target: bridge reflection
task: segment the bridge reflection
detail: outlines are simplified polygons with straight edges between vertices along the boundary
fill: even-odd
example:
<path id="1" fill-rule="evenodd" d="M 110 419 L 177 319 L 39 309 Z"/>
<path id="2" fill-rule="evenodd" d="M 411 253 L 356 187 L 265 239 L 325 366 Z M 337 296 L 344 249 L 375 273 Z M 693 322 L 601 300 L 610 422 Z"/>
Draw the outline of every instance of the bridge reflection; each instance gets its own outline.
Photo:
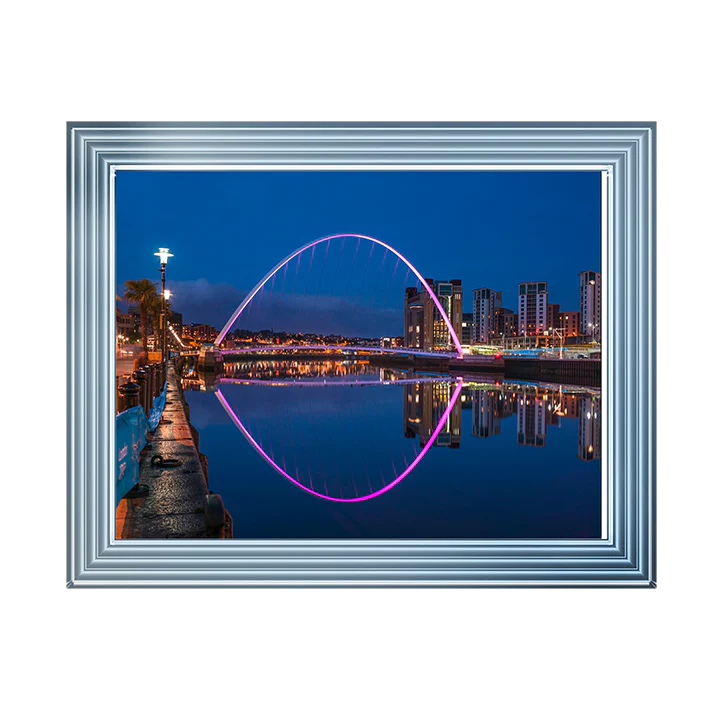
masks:
<path id="1" fill-rule="evenodd" d="M 423 447 L 431 441 L 434 446 L 440 447 L 459 448 L 461 439 L 461 417 L 462 401 L 459 395 L 449 412 L 452 394 L 449 379 L 427 380 L 412 380 L 413 384 L 404 390 L 404 436 L 408 438 L 419 437 L 419 444 Z M 446 413 L 444 426 L 439 430 L 439 422 Z"/>
<path id="2" fill-rule="evenodd" d="M 483 440 L 513 433 L 518 446 L 534 448 L 545 448 L 551 430 L 573 419 L 577 420 L 578 430 L 577 457 L 585 462 L 600 459 L 602 444 L 601 401 L 599 390 L 568 386 L 506 381 L 456 378 L 377 366 L 366 361 L 338 360 L 279 360 L 255 359 L 227 363 L 219 376 L 187 365 L 183 386 L 214 392 L 230 419 L 257 453 L 284 478 L 313 495 L 332 501 L 345 502 L 368 500 L 390 490 L 414 469 L 431 448 L 459 449 L 463 441 L 463 426 L 467 429 L 467 445 L 474 439 Z M 402 397 L 403 439 L 418 440 L 419 453 L 401 468 L 392 463 L 394 474 L 391 482 L 369 482 L 369 491 L 359 492 L 356 480 L 338 484 L 339 492 L 331 492 L 329 486 L 337 483 L 329 472 L 316 479 L 312 470 L 302 476 L 284 460 L 283 451 L 290 437 L 285 432 L 262 442 L 243 417 L 249 412 L 234 410 L 224 390 L 237 386 L 255 388 L 310 389 L 314 387 L 327 390 L 363 387 L 398 387 Z M 295 422 L 288 419 L 290 413 L 281 389 L 272 409 L 264 411 L 266 421 L 275 415 L 293 430 Z M 335 411 L 345 423 L 357 424 L 355 407 L 343 405 Z M 330 417 L 329 426 L 338 426 Z M 484 446 L 479 446 L 479 453 L 484 454 Z M 324 398 L 320 392 L 314 399 Z"/>
<path id="3" fill-rule="evenodd" d="M 353 486 L 354 492 L 344 496 L 339 496 L 328 494 L 327 480 L 323 479 L 324 493 L 315 488 L 313 477 L 307 482 L 301 478 L 297 468 L 294 475 L 289 471 L 282 458 L 280 462 L 274 457 L 272 448 L 268 452 L 258 440 L 254 437 L 231 407 L 220 389 L 215 390 L 216 396 L 232 421 L 247 440 L 263 459 L 282 476 L 308 493 L 328 501 L 349 503 L 370 500 L 387 492 L 393 488 L 409 475 L 420 462 L 446 427 L 449 416 L 457 401 L 462 390 L 463 383 L 461 379 L 455 381 L 446 409 L 442 412 L 435 427 L 417 455 L 391 482 L 385 484 L 383 476 L 381 477 L 382 485 L 374 490 L 370 481 L 370 490 L 368 494 L 360 494 L 353 479 L 350 486 L 346 486 L 350 490 Z M 375 385 L 391 385 L 403 383 L 409 380 L 378 380 Z M 307 382 L 316 386 L 325 386 L 325 381 Z M 452 387 L 452 382 L 447 381 L 443 384 L 448 387 Z M 295 382 L 289 382 L 285 385 L 295 385 Z M 340 489 L 345 490 L 343 484 Z"/>

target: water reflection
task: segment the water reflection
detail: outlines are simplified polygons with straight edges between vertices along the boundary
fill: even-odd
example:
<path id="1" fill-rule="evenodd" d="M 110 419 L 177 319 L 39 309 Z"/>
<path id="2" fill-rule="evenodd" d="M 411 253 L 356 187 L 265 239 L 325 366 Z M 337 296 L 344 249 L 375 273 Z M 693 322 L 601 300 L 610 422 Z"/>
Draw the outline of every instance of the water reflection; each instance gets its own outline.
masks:
<path id="1" fill-rule="evenodd" d="M 392 462 L 395 477 L 387 483 L 383 471 L 379 472 L 380 482 L 373 481 L 367 472 L 368 489 L 357 487 L 352 469 L 342 472 L 339 468 L 329 475 L 325 469 L 321 472 L 309 469 L 308 479 L 304 479 L 295 454 L 293 465 L 287 466 L 285 455 L 274 455 L 272 443 L 265 446 L 259 435 L 258 439 L 247 428 L 228 402 L 222 391 L 216 390 L 216 396 L 229 417 L 249 443 L 272 468 L 289 481 L 313 495 L 334 502 L 360 502 L 372 499 L 386 493 L 409 475 L 432 446 L 442 437 L 441 446 L 449 446 L 450 415 L 457 407 L 463 384 L 461 379 L 454 382 L 429 380 L 422 382 L 413 382 L 415 388 L 423 387 L 427 389 L 433 386 L 442 388 L 446 391 L 439 395 L 439 402 L 433 405 L 436 414 L 430 425 L 420 437 L 421 451 L 408 463 L 405 457 L 405 465 L 400 472 Z M 400 379 L 395 381 L 375 381 L 375 385 L 404 384 L 409 380 Z M 294 382 L 290 384 L 309 386 L 313 383 Z M 317 379 L 315 386 L 326 386 L 326 378 L 320 384 Z M 282 386 L 285 384 L 274 381 L 273 386 Z M 239 380 L 243 383 L 260 380 Z M 319 487 L 320 481 L 323 486 L 323 493 Z"/>
<path id="2" fill-rule="evenodd" d="M 417 439 L 421 448 L 430 441 L 441 419 L 445 415 L 445 422 L 433 441 L 435 447 L 460 448 L 462 436 L 462 408 L 472 408 L 471 436 L 484 439 L 501 434 L 503 419 L 516 415 L 517 443 L 522 446 L 545 447 L 549 427 L 559 427 L 563 418 L 579 419 L 578 444 L 578 457 L 585 461 L 599 459 L 601 454 L 600 391 L 595 389 L 538 383 L 503 382 L 485 383 L 464 380 L 462 392 L 450 409 L 450 401 L 458 380 L 438 375 L 375 366 L 364 360 L 310 360 L 288 361 L 250 360 L 225 364 L 222 377 L 209 373 L 204 376 L 190 366 L 183 379 L 183 386 L 188 389 L 202 388 L 215 391 L 220 384 L 232 382 L 267 382 L 282 385 L 292 383 L 313 385 L 330 382 L 363 385 L 375 382 L 404 384 L 403 404 L 404 438 Z"/>
<path id="3" fill-rule="evenodd" d="M 601 400 L 599 390 L 555 384 L 511 382 L 498 379 L 457 379 L 439 374 L 376 366 L 360 360 L 249 360 L 226 365 L 222 376 L 201 377 L 189 368 L 182 383 L 188 391 L 206 389 L 216 394 L 188 394 L 189 405 L 214 423 L 201 434 L 201 444 L 209 458 L 210 478 L 215 490 L 224 494 L 234 515 L 252 515 L 246 521 L 247 535 L 265 537 L 405 537 L 597 537 L 601 512 Z M 376 510 L 371 516 L 357 512 L 340 517 L 323 507 L 298 509 L 300 487 L 317 503 L 363 501 L 364 505 L 336 505 L 337 509 Z"/>
<path id="4" fill-rule="evenodd" d="M 602 432 L 600 421 L 600 390 L 577 388 L 573 391 L 566 391 L 562 385 L 546 386 L 503 383 L 499 388 L 491 389 L 472 388 L 471 393 L 473 413 L 472 437 L 486 438 L 501 434 L 501 420 L 512 416 L 516 416 L 517 444 L 532 447 L 545 447 L 548 433 L 551 428 L 560 427 L 563 419 L 579 419 L 578 457 L 585 461 L 600 459 Z"/>
<path id="5" fill-rule="evenodd" d="M 410 439 L 418 436 L 420 446 L 424 447 L 431 440 L 440 420 L 449 407 L 453 388 L 449 381 L 428 381 L 420 380 L 405 388 L 404 397 L 404 436 Z M 454 404 L 441 429 L 432 442 L 435 447 L 459 448 L 461 439 L 461 418 L 462 400 L 461 395 Z"/>
<path id="6" fill-rule="evenodd" d="M 224 377 L 234 379 L 278 379 L 285 380 L 334 378 L 356 376 L 379 376 L 379 369 L 370 365 L 368 361 L 344 360 L 308 360 L 290 361 L 250 360 L 246 361 L 225 364 L 224 371 Z"/>

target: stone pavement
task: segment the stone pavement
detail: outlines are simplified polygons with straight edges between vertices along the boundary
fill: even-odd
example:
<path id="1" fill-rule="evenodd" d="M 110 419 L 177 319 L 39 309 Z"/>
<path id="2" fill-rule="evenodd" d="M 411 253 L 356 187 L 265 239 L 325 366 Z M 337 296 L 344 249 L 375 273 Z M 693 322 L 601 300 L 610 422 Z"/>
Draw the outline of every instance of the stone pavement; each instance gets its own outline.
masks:
<path id="1" fill-rule="evenodd" d="M 171 423 L 159 424 L 141 458 L 140 473 L 141 483 L 149 486 L 149 494 L 144 497 L 131 498 L 123 497 L 116 510 L 116 539 L 202 538 L 207 536 L 204 518 L 204 504 L 208 488 L 201 461 L 194 440 L 194 433 L 186 417 L 181 396 L 180 383 L 173 365 L 169 364 L 167 395 L 163 418 Z M 155 454 L 180 460 L 183 465 L 173 468 L 164 468 L 153 466 L 151 460 Z"/>

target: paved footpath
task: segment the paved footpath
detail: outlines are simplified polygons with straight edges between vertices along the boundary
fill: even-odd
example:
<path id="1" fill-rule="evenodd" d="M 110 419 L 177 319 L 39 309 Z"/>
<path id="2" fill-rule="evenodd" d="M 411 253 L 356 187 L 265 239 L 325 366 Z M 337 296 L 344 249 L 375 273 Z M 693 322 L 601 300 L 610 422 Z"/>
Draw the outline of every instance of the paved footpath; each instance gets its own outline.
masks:
<path id="1" fill-rule="evenodd" d="M 163 417 L 169 424 L 159 424 L 142 456 L 140 470 L 141 483 L 149 486 L 149 494 L 144 497 L 122 499 L 116 510 L 116 539 L 136 539 L 199 538 L 207 536 L 204 520 L 204 502 L 208 489 L 190 426 L 185 414 L 179 390 L 180 381 L 172 364 L 169 364 L 167 396 Z M 151 459 L 156 454 L 180 460 L 183 465 L 173 468 L 162 468 L 151 465 Z"/>

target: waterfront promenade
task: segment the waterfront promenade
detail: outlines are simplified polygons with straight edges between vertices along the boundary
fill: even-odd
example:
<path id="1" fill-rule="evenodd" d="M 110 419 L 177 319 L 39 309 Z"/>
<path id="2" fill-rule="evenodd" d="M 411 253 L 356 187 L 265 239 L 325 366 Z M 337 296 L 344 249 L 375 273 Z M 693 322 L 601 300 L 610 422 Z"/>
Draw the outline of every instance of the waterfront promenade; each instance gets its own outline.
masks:
<path id="1" fill-rule="evenodd" d="M 230 537 L 232 532 L 230 517 L 222 509 L 220 497 L 209 493 L 205 469 L 205 458 L 198 452 L 198 434 L 189 422 L 179 379 L 173 365 L 169 364 L 166 405 L 163 414 L 163 422 L 157 427 L 141 457 L 140 470 L 140 483 L 148 487 L 148 495 L 139 497 L 125 496 L 116 508 L 116 539 L 146 539 Z M 166 468 L 153 463 L 156 455 L 180 461 L 180 466 Z"/>

